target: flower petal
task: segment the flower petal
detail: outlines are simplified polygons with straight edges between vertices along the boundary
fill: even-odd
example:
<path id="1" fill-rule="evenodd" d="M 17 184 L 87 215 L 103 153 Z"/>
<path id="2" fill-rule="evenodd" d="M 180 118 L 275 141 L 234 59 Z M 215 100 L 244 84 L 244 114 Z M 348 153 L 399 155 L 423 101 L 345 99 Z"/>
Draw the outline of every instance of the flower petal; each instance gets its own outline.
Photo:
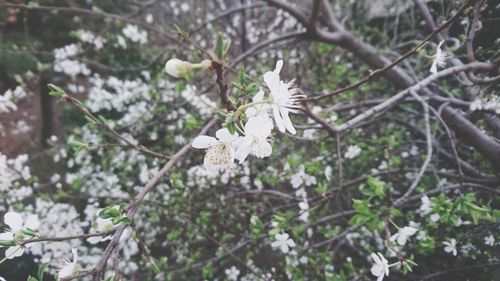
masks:
<path id="1" fill-rule="evenodd" d="M 245 134 L 247 134 L 261 138 L 266 138 L 271 134 L 272 128 L 272 120 L 271 123 L 268 117 L 261 116 L 257 116 L 255 117 L 250 117 L 245 125 Z"/>
<path id="2" fill-rule="evenodd" d="M 240 139 L 242 140 L 238 143 L 237 148 L 235 152 L 235 159 L 239 160 L 240 163 L 242 163 L 250 153 L 252 149 L 252 138 L 251 136 L 247 136 Z"/>
<path id="3" fill-rule="evenodd" d="M 372 266 L 370 272 L 371 270 L 371 272 L 374 276 L 378 276 L 383 275 L 382 271 L 383 271 L 382 265 L 381 267 L 378 263 Z"/>
<path id="4" fill-rule="evenodd" d="M 14 236 L 14 233 L 12 232 L 6 232 L 4 233 L 0 233 L 0 240 L 13 240 Z"/>
<path id="5" fill-rule="evenodd" d="M 215 146 L 208 150 L 205 156 L 204 161 L 205 168 L 209 171 L 216 172 L 222 169 L 229 169 L 232 165 L 234 161 L 234 149 L 231 147 L 227 147 L 223 148 L 219 146 Z"/>
<path id="6" fill-rule="evenodd" d="M 289 117 L 289 111 L 287 108 L 281 107 L 280 110 L 282 118 L 283 118 L 284 124 L 286 128 L 291 134 L 295 135 L 296 133 L 296 131 Z"/>
<path id="7" fill-rule="evenodd" d="M 437 72 L 437 62 L 438 61 L 434 60 L 431 66 L 430 71 L 432 74 L 438 73 Z"/>
<path id="8" fill-rule="evenodd" d="M 223 142 L 227 142 L 229 143 L 237 139 L 238 138 L 238 134 L 237 133 L 231 134 L 227 128 L 222 128 L 217 131 L 216 134 L 217 139 Z"/>
<path id="9" fill-rule="evenodd" d="M 214 145 L 218 142 L 217 141 L 214 137 L 212 137 L 204 135 L 202 135 L 195 138 L 192 143 L 192 147 L 198 149 L 204 149 Z"/>
<path id="10" fill-rule="evenodd" d="M 379 256 L 378 256 L 374 253 L 373 252 L 370 256 L 374 261 L 376 264 L 381 264 L 382 262 Z"/>
<path id="11" fill-rule="evenodd" d="M 252 145 L 252 153 L 255 157 L 260 158 L 269 157 L 272 153 L 272 145 L 264 139 L 260 139 L 262 140 L 259 140 Z"/>
<path id="12" fill-rule="evenodd" d="M 277 74 L 279 74 L 282 68 L 283 64 L 283 60 L 278 60 L 276 64 L 276 66 L 274 72 Z"/>
<path id="13" fill-rule="evenodd" d="M 22 219 L 21 215 L 15 212 L 7 212 L 4 216 L 4 223 L 8 225 L 12 231 L 12 232 L 16 232 L 22 229 Z"/>
<path id="14" fill-rule="evenodd" d="M 40 226 L 40 222 L 37 215 L 30 215 L 26 220 L 26 221 L 24 226 L 32 230 L 36 230 Z"/>
<path id="15" fill-rule="evenodd" d="M 9 247 L 5 252 L 5 256 L 7 259 L 11 259 L 22 256 L 24 252 L 24 248 L 23 248 L 20 246 L 12 246 L 14 247 Z"/>
<path id="16" fill-rule="evenodd" d="M 279 94 L 280 82 L 280 78 L 278 74 L 277 73 L 268 71 L 269 72 L 264 73 L 263 77 L 264 81 L 269 89 L 270 89 L 271 95 L 271 96 L 275 97 Z"/>
<path id="17" fill-rule="evenodd" d="M 282 118 L 281 117 L 279 109 L 277 105 L 273 104 L 272 107 L 274 119 L 279 131 L 283 133 L 287 130 L 286 129 Z"/>
<path id="18" fill-rule="evenodd" d="M 252 99 L 252 102 L 259 102 L 263 100 L 264 96 L 264 92 L 261 87 L 260 89 L 259 87 L 259 90 Z"/>
<path id="19" fill-rule="evenodd" d="M 78 257 L 78 252 L 76 248 L 73 248 L 72 251 L 73 259 L 72 263 L 75 264 L 77 263 Z"/>
<path id="20" fill-rule="evenodd" d="M 445 41 L 443 40 L 439 42 L 437 46 L 436 53 L 439 53 L 437 54 L 441 53 L 441 47 Z"/>
<path id="21" fill-rule="evenodd" d="M 89 242 L 91 244 L 96 244 L 100 242 L 101 242 L 102 238 L 103 237 L 97 236 L 93 237 L 91 237 L 87 238 L 87 242 Z"/>
<path id="22" fill-rule="evenodd" d="M 281 243 L 280 246 L 281 251 L 284 253 L 288 253 L 289 249 L 288 245 L 285 243 Z"/>

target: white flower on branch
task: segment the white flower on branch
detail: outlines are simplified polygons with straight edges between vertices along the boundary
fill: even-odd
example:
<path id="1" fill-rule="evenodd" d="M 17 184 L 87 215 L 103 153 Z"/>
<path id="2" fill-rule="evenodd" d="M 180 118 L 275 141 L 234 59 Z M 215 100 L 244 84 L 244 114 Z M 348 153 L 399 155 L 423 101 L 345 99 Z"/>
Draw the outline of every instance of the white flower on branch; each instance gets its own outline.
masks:
<path id="1" fill-rule="evenodd" d="M 345 158 L 348 159 L 353 159 L 360 155 L 361 151 L 362 151 L 360 147 L 355 145 L 350 145 L 344 155 Z"/>
<path id="2" fill-rule="evenodd" d="M 73 276 L 76 272 L 77 274 L 78 268 L 77 264 L 78 256 L 77 249 L 73 247 L 72 251 L 73 257 L 73 261 L 66 260 L 64 265 L 59 272 L 58 276 L 58 280 L 60 280 Z"/>
<path id="3" fill-rule="evenodd" d="M 306 198 L 304 198 L 304 200 L 298 204 L 298 205 L 300 209 L 300 214 L 299 219 L 303 221 L 304 222 L 308 222 L 309 216 L 309 206 L 308 202 Z"/>
<path id="4" fill-rule="evenodd" d="M 239 271 L 235 266 L 231 266 L 233 267 L 227 269 L 224 271 L 226 275 L 229 280 L 234 281 L 238 280 L 238 277 L 240 273 L 240 269 Z"/>
<path id="5" fill-rule="evenodd" d="M 250 117 L 246 124 L 244 129 L 245 135 L 237 140 L 235 143 L 236 147 L 235 158 L 239 160 L 241 164 L 247 157 L 250 154 L 258 158 L 262 158 L 270 156 L 272 152 L 272 146 L 267 140 L 272 130 L 272 123 L 268 122 L 269 119 L 266 117 Z"/>
<path id="6" fill-rule="evenodd" d="M 413 227 L 409 226 L 404 226 L 406 227 L 399 228 L 397 233 L 393 235 L 390 237 L 390 241 L 393 242 L 397 241 L 398 244 L 402 246 L 404 246 L 406 243 L 409 237 L 413 235 L 417 232 L 417 229 Z"/>
<path id="7" fill-rule="evenodd" d="M 34 233 L 39 227 L 40 223 L 36 215 L 30 215 L 24 221 L 21 215 L 15 212 L 7 212 L 4 216 L 4 223 L 9 227 L 9 231 L 0 234 L 0 240 L 8 241 L 13 240 L 16 242 L 23 240 L 30 237 L 26 233 Z M 5 255 L 7 259 L 11 259 L 22 256 L 25 250 L 24 247 L 28 247 L 33 244 L 27 244 L 23 247 L 19 245 L 11 246 L 5 251 Z"/>
<path id="8" fill-rule="evenodd" d="M 135 25 L 128 24 L 123 28 L 122 33 L 133 42 L 143 44 L 147 43 L 147 32 L 143 30 L 139 30 L 139 27 Z"/>
<path id="9" fill-rule="evenodd" d="M 298 94 L 299 92 L 298 88 L 295 88 L 293 80 L 285 84 L 280 78 L 279 74 L 283 65 L 283 61 L 279 60 L 276 64 L 275 70 L 264 73 L 263 78 L 270 91 L 271 106 L 275 122 L 280 132 L 284 133 L 286 130 L 292 134 L 296 134 L 296 131 L 289 117 L 289 113 L 297 109 L 300 101 L 304 96 Z"/>
<path id="10" fill-rule="evenodd" d="M 261 117 L 266 119 L 261 119 L 266 121 L 265 127 L 266 126 L 270 126 L 272 130 L 274 126 L 272 121 L 270 118 L 269 112 L 271 108 L 270 104 L 264 102 L 264 92 L 261 88 L 259 90 L 252 99 L 252 103 L 253 105 L 249 107 L 245 110 L 245 115 L 249 117 Z"/>
<path id="11" fill-rule="evenodd" d="M 432 64 L 430 70 L 431 73 L 437 73 L 437 68 L 438 66 L 441 67 L 445 66 L 446 62 L 446 60 L 450 57 L 448 53 L 441 50 L 441 47 L 444 42 L 444 40 L 442 41 L 440 41 L 436 49 L 436 51 L 435 55 L 432 56 Z"/>
<path id="12" fill-rule="evenodd" d="M 291 239 L 287 233 L 277 233 L 275 237 L 276 241 L 275 241 L 270 245 L 274 248 L 279 248 L 283 253 L 287 253 L 289 252 L 289 248 L 292 248 L 296 246 L 295 242 Z"/>
<path id="13" fill-rule="evenodd" d="M 190 62 L 181 60 L 176 58 L 171 58 L 173 59 L 168 60 L 165 65 L 165 71 L 170 75 L 176 78 L 180 78 L 185 77 L 190 74 L 193 70 L 198 69 L 208 69 L 212 64 L 213 63 L 209 60 L 204 60 L 200 63 L 194 64 Z"/>
<path id="14" fill-rule="evenodd" d="M 419 209 L 421 215 L 425 215 L 429 214 L 432 210 L 432 203 L 428 196 L 427 195 L 423 195 L 421 198 L 421 205 Z"/>
<path id="15" fill-rule="evenodd" d="M 99 217 L 100 212 L 101 213 L 102 209 L 97 213 L 97 217 L 94 224 L 92 224 L 92 229 L 96 232 L 101 232 L 103 233 L 111 231 L 115 225 L 112 221 L 112 218 L 108 218 L 106 219 Z M 97 236 L 88 238 L 87 241 L 92 244 L 97 244 L 97 243 L 109 240 L 112 238 L 112 234 L 105 237 Z M 112 208 L 119 209 L 117 205 Z"/>
<path id="16" fill-rule="evenodd" d="M 381 253 L 372 253 L 370 256 L 373 260 L 376 263 L 372 265 L 371 270 L 370 270 L 373 275 L 377 277 L 377 281 L 382 281 L 384 277 L 384 275 L 387 276 L 389 275 L 389 267 L 388 262 Z"/>
<path id="17" fill-rule="evenodd" d="M 221 128 L 216 133 L 216 138 L 210 136 L 202 135 L 195 138 L 192 143 L 192 148 L 203 149 L 208 149 L 204 159 L 204 165 L 206 170 L 216 172 L 223 169 L 227 169 L 231 167 L 234 161 L 235 155 L 235 150 L 234 143 L 238 138 L 238 133 L 231 134 L 227 128 Z"/>
<path id="18" fill-rule="evenodd" d="M 448 241 L 444 241 L 443 244 L 444 245 L 445 245 L 444 251 L 448 253 L 452 253 L 455 257 L 457 255 L 457 251 L 456 246 L 457 246 L 457 242 L 454 238 Z"/>
<path id="19" fill-rule="evenodd" d="M 489 236 L 484 237 L 484 241 L 485 245 L 492 246 L 496 245 L 495 244 L 495 239 L 493 235 L 489 235 Z"/>

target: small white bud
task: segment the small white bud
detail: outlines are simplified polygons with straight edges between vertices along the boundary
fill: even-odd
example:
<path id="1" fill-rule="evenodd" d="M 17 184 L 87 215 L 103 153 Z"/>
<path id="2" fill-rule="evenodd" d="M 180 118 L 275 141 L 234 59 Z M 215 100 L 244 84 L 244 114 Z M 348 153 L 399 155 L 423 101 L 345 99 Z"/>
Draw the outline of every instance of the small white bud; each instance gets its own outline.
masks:
<path id="1" fill-rule="evenodd" d="M 170 75 L 177 78 L 181 78 L 186 76 L 193 70 L 199 68 L 203 69 L 207 69 L 212 65 L 211 61 L 207 59 L 202 61 L 201 63 L 195 64 L 175 58 L 171 58 L 173 59 L 168 60 L 166 64 L 165 65 L 165 71 Z"/>
<path id="2" fill-rule="evenodd" d="M 192 64 L 186 61 L 185 61 L 175 58 L 168 60 L 166 64 L 165 65 L 165 71 L 170 75 L 177 78 L 185 77 L 191 70 L 192 68 Z"/>

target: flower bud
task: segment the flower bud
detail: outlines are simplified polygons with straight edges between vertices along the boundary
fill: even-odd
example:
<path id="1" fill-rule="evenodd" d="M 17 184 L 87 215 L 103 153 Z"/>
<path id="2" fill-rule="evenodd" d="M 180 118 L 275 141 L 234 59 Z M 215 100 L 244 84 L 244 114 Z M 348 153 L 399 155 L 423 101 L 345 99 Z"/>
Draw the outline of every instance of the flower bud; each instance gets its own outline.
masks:
<path id="1" fill-rule="evenodd" d="M 203 60 L 201 63 L 198 64 L 200 68 L 205 69 L 209 69 L 212 65 L 212 61 L 208 59 Z"/>
<path id="2" fill-rule="evenodd" d="M 186 61 L 185 61 L 175 58 L 168 60 L 166 64 L 165 65 L 165 71 L 170 75 L 174 77 L 179 78 L 187 76 L 189 73 L 193 68 L 191 63 Z"/>
<path id="3" fill-rule="evenodd" d="M 207 59 L 206 59 L 199 63 L 195 64 L 175 58 L 168 60 L 165 66 L 165 71 L 170 75 L 174 77 L 179 78 L 186 77 L 189 73 L 195 69 L 208 69 L 212 66 L 212 61 Z"/>

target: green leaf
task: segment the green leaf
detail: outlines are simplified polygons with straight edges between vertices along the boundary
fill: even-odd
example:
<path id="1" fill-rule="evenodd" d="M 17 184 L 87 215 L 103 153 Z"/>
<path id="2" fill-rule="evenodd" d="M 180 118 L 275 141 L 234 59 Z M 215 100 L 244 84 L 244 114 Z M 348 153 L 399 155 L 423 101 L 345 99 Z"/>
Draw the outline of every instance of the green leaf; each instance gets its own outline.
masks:
<path id="1" fill-rule="evenodd" d="M 187 38 L 189 35 L 186 31 L 182 30 L 178 25 L 174 24 L 174 28 L 176 33 L 180 36 L 184 38 Z"/>
<path id="2" fill-rule="evenodd" d="M 203 267 L 202 272 L 203 278 L 212 278 L 214 275 L 214 270 L 212 264 L 213 263 L 208 263 Z"/>
<path id="3" fill-rule="evenodd" d="M 227 124 L 227 129 L 229 130 L 230 134 L 235 134 L 237 130 L 236 128 L 236 124 L 233 122 Z"/>
<path id="4" fill-rule="evenodd" d="M 121 222 L 125 224 L 130 224 L 132 223 L 131 219 L 126 216 L 125 216 L 121 218 Z"/>
<path id="5" fill-rule="evenodd" d="M 227 38 L 223 38 L 225 37 L 219 32 L 217 35 L 216 39 L 214 52 L 216 56 L 218 59 L 222 59 L 229 49 L 231 44 L 231 40 Z"/>
<path id="6" fill-rule="evenodd" d="M 215 54 L 219 59 L 223 57 L 224 53 L 223 51 L 224 49 L 224 39 L 222 33 L 219 32 L 217 35 L 215 44 L 215 48 L 214 50 Z"/>
<path id="7" fill-rule="evenodd" d="M 30 275 L 30 277 L 29 275 L 27 281 L 40 281 L 38 280 Z"/>
<path id="8" fill-rule="evenodd" d="M 383 184 L 375 178 L 373 177 L 368 177 L 367 183 L 372 189 L 374 193 L 374 196 L 380 197 L 384 197 L 385 193 Z"/>
<path id="9" fill-rule="evenodd" d="M 327 191 L 327 186 L 328 188 L 327 184 L 323 183 L 321 184 L 319 184 L 315 189 L 315 191 L 319 193 L 319 194 L 323 196 Z"/>
<path id="10" fill-rule="evenodd" d="M 238 81 L 240 85 L 242 85 L 246 83 L 246 75 L 245 70 L 243 66 L 241 66 L 239 70 L 238 77 Z"/>
<path id="11" fill-rule="evenodd" d="M 257 91 L 259 87 L 256 83 L 253 83 L 249 84 L 249 85 L 245 87 L 245 92 L 249 94 L 253 93 Z"/>
<path id="12" fill-rule="evenodd" d="M 159 273 L 161 271 L 159 266 L 158 265 L 155 260 L 151 259 L 150 262 L 150 264 L 152 268 L 155 273 Z"/>
<path id="13" fill-rule="evenodd" d="M 9 247 L 17 245 L 15 244 L 17 243 L 13 240 L 0 240 L 0 247 Z"/>
<path id="14" fill-rule="evenodd" d="M 228 38 L 229 39 L 224 39 L 223 42 L 223 48 L 222 53 L 223 55 L 227 54 L 227 53 L 229 49 L 231 44 L 231 40 Z"/>
<path id="15" fill-rule="evenodd" d="M 112 218 L 116 218 L 120 216 L 121 216 L 121 211 L 113 207 L 109 207 L 104 209 L 99 213 L 99 217 L 105 219 Z"/>
<path id="16" fill-rule="evenodd" d="M 30 229 L 26 229 L 22 230 L 22 233 L 31 237 L 33 237 L 37 236 L 37 233 Z"/>
<path id="17" fill-rule="evenodd" d="M 50 92 L 48 93 L 52 96 L 57 97 L 64 97 L 66 95 L 65 91 L 61 88 L 53 84 L 49 84 L 47 85 L 48 87 Z"/>
<path id="18" fill-rule="evenodd" d="M 43 279 L 44 273 L 47 268 L 49 264 L 48 262 L 46 263 L 44 263 L 40 264 L 37 271 L 38 281 L 43 281 Z"/>

